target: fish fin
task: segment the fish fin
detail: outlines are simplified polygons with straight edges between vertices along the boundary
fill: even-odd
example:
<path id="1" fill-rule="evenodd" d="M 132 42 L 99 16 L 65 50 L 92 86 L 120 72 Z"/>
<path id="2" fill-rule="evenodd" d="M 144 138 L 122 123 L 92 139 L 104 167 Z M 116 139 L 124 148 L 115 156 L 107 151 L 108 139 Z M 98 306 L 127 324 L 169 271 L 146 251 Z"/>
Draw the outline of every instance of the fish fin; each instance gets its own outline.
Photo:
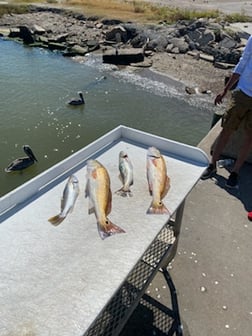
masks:
<path id="1" fill-rule="evenodd" d="M 54 216 L 48 219 L 49 222 L 55 226 L 58 226 L 65 218 L 66 217 L 60 216 L 60 214 L 55 216 Z"/>
<path id="2" fill-rule="evenodd" d="M 164 189 L 161 195 L 161 199 L 163 199 L 167 194 L 170 188 L 170 178 L 167 176 L 166 178 L 165 185 Z"/>
<path id="3" fill-rule="evenodd" d="M 95 213 L 95 209 L 94 204 L 91 198 L 89 198 L 88 203 L 88 214 L 90 214 Z"/>
<path id="4" fill-rule="evenodd" d="M 170 215 L 171 214 L 169 210 L 167 208 L 163 203 L 164 202 L 155 203 L 153 201 L 147 211 L 147 214 L 166 214 Z"/>
<path id="5" fill-rule="evenodd" d="M 89 204 L 88 213 L 89 215 L 95 213 L 95 207 L 94 207 L 92 202 L 90 201 L 89 200 Z"/>
<path id="6" fill-rule="evenodd" d="M 93 207 L 88 209 L 88 213 L 89 215 L 95 213 L 95 208 Z"/>
<path id="7" fill-rule="evenodd" d="M 121 174 L 118 175 L 119 180 L 123 183 L 123 179 Z"/>
<path id="8" fill-rule="evenodd" d="M 118 226 L 114 224 L 108 219 L 107 218 L 106 225 L 107 226 L 105 226 L 98 222 L 97 224 L 98 226 L 98 231 L 101 238 L 103 240 L 108 237 L 118 233 L 125 233 L 125 231 L 121 228 Z"/>
<path id="9" fill-rule="evenodd" d="M 108 200 L 106 209 L 105 214 L 107 215 L 111 212 L 112 206 L 112 194 L 111 189 L 109 189 Z"/>

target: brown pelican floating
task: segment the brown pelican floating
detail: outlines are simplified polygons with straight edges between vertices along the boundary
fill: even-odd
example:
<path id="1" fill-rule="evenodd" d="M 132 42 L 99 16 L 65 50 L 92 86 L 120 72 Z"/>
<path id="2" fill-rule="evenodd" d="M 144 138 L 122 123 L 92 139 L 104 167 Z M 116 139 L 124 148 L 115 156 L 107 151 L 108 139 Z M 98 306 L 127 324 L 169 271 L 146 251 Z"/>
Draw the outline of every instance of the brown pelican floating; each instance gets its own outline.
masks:
<path id="1" fill-rule="evenodd" d="M 80 99 L 73 99 L 68 102 L 69 105 L 73 105 L 75 106 L 77 105 L 81 105 L 85 104 L 84 97 L 83 98 L 83 94 L 80 90 L 80 92 L 78 92 Z"/>
<path id="2" fill-rule="evenodd" d="M 9 164 L 7 168 L 5 168 L 5 172 L 19 171 L 24 169 L 32 165 L 36 161 L 38 161 L 32 151 L 29 145 L 24 145 L 23 148 L 24 151 L 27 155 L 27 157 L 18 158 L 13 161 L 13 162 Z"/>

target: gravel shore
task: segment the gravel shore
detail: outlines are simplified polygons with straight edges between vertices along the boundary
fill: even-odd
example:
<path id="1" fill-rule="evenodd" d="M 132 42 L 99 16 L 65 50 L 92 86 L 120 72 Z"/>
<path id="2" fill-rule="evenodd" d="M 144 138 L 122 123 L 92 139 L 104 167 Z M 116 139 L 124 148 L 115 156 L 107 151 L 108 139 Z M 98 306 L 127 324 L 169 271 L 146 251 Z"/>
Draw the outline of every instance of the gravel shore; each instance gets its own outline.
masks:
<path id="1" fill-rule="evenodd" d="M 153 69 L 181 82 L 187 86 L 192 87 L 198 87 L 204 90 L 210 90 L 215 95 L 224 87 L 224 78 L 231 73 L 232 69 L 221 69 L 214 67 L 212 63 L 200 59 L 198 60 L 189 55 L 176 55 L 176 56 L 165 53 L 158 53 L 152 56 L 153 64 Z M 178 8 L 187 8 L 191 10 L 213 10 L 217 9 L 225 14 L 242 13 L 252 17 L 252 1 L 220 0 L 184 0 L 176 1 L 175 5 L 173 0 L 147 0 L 145 1 L 164 6 L 172 6 Z"/>
<path id="2" fill-rule="evenodd" d="M 231 70 L 223 69 L 216 68 L 212 63 L 204 60 L 198 59 L 198 60 L 193 57 L 189 55 L 185 54 L 172 55 L 167 53 L 157 53 L 152 56 L 153 64 L 152 69 L 180 82 L 186 86 L 194 88 L 198 88 L 203 91 L 206 90 L 210 90 L 213 94 L 217 94 L 224 86 L 224 81 L 225 77 L 229 75 Z"/>

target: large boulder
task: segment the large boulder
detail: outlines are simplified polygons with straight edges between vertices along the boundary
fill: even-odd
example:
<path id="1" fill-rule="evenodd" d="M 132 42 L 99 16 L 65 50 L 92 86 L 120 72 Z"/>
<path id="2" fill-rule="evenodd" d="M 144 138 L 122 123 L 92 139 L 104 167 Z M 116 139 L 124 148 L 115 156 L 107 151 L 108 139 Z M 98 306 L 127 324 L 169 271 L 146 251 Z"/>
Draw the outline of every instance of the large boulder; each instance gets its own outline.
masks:
<path id="1" fill-rule="evenodd" d="M 123 26 L 119 25 L 110 30 L 111 31 L 106 32 L 106 40 L 118 42 L 117 43 L 123 42 L 124 43 L 128 41 L 128 35 L 126 30 Z"/>
<path id="2" fill-rule="evenodd" d="M 20 33 L 20 38 L 23 40 L 24 44 L 30 44 L 34 43 L 34 39 L 32 31 L 26 26 L 21 26 L 19 27 Z"/>

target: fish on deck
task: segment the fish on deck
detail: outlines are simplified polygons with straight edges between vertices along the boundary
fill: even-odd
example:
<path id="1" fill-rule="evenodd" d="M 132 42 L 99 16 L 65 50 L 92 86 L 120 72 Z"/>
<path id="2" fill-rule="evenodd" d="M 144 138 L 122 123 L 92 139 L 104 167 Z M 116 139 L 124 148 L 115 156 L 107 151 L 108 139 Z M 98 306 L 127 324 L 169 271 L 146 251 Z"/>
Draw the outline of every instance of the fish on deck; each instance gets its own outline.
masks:
<path id="1" fill-rule="evenodd" d="M 65 219 L 67 215 L 73 211 L 74 205 L 79 194 L 79 182 L 76 176 L 75 175 L 71 175 L 68 180 L 66 184 L 64 189 L 63 194 L 61 201 L 61 209 L 60 213 L 48 219 L 49 222 L 55 226 L 57 226 Z"/>
<path id="2" fill-rule="evenodd" d="M 120 170 L 119 178 L 121 181 L 123 185 L 120 189 L 116 191 L 117 194 L 124 197 L 128 196 L 132 197 L 132 193 L 129 186 L 133 185 L 133 166 L 129 158 L 127 153 L 123 151 L 120 151 L 119 156 L 119 172 Z"/>
<path id="3" fill-rule="evenodd" d="M 110 178 L 108 173 L 105 167 L 101 163 L 96 160 L 89 159 L 87 163 L 87 174 L 86 193 L 86 197 L 89 197 L 89 209 L 88 213 L 90 214 L 94 213 L 96 217 L 97 221 L 98 231 L 102 240 L 112 235 L 119 233 L 124 233 L 125 231 L 117 225 L 113 224 L 107 216 L 110 214 L 112 207 L 112 195 L 110 185 Z"/>
<path id="4" fill-rule="evenodd" d="M 164 204 L 162 200 L 166 195 L 170 187 L 170 179 L 167 174 L 167 170 L 166 163 L 163 157 L 158 149 L 154 147 L 149 147 L 147 153 L 147 178 L 148 182 L 149 192 L 152 197 L 152 201 L 150 206 L 147 211 L 148 214 L 171 214 L 167 208 Z"/>

